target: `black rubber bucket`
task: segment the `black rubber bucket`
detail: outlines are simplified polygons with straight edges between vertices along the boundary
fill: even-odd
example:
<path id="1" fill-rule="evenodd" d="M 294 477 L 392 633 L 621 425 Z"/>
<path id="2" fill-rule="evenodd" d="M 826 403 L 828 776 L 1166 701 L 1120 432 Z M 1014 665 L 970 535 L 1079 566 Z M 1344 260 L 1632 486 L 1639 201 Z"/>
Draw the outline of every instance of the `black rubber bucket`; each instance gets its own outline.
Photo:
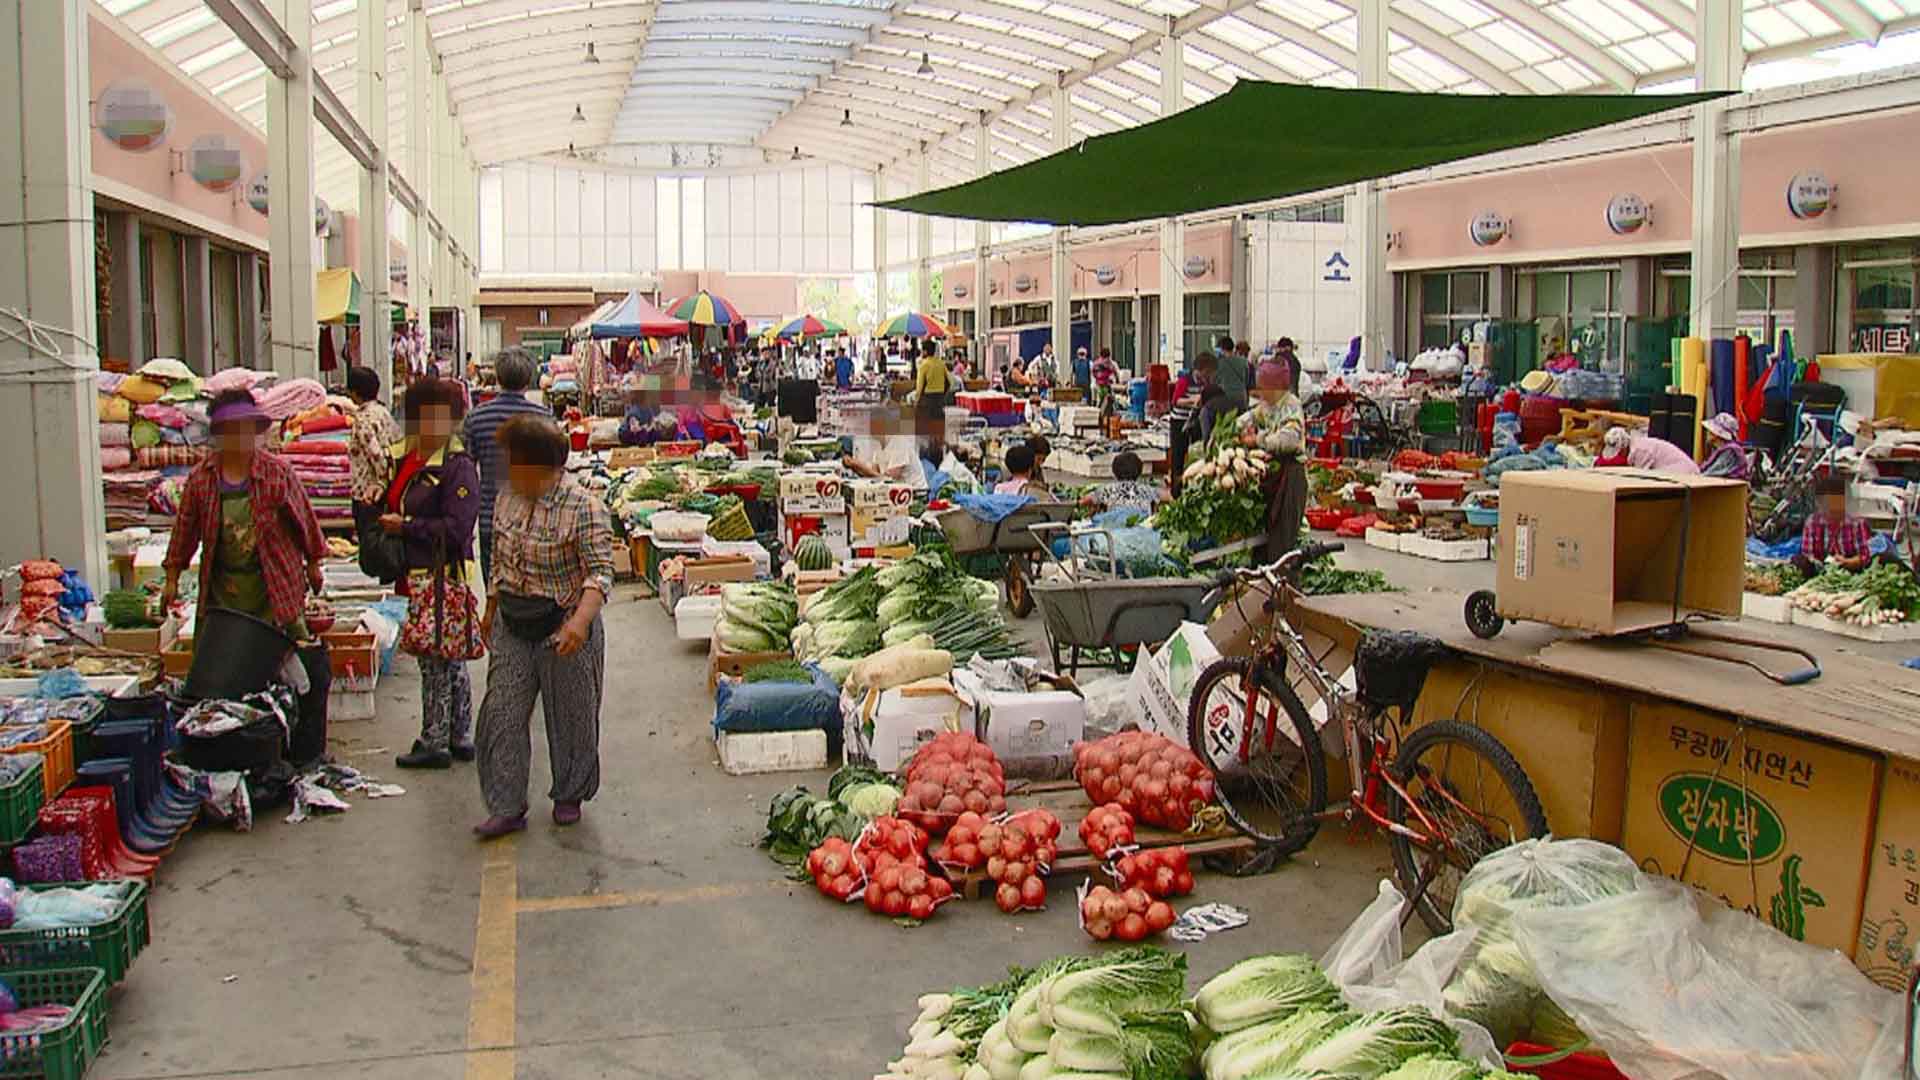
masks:
<path id="1" fill-rule="evenodd" d="M 223 608 L 210 608 L 201 615 L 196 626 L 193 661 L 181 695 L 188 700 L 232 700 L 266 689 L 274 680 L 295 643 L 275 626 L 245 613 Z"/>

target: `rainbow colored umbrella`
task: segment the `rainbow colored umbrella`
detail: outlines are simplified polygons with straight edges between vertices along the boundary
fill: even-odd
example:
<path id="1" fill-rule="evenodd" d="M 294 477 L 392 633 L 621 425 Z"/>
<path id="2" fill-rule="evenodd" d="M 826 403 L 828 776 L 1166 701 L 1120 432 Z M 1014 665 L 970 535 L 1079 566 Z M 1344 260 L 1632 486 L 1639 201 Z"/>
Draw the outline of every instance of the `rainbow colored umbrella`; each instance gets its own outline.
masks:
<path id="1" fill-rule="evenodd" d="M 670 308 L 668 314 L 672 317 L 696 325 L 714 327 L 728 327 L 745 321 L 736 308 L 724 299 L 703 289 L 679 301 Z"/>
<path id="2" fill-rule="evenodd" d="M 910 311 L 891 317 L 875 331 L 877 337 L 948 337 L 951 333 L 944 323 L 932 316 L 919 312 Z"/>
<path id="3" fill-rule="evenodd" d="M 847 334 L 846 327 L 830 319 L 826 319 L 810 314 L 805 314 L 779 327 L 775 332 L 776 336 L 784 340 L 807 339 L 822 336 L 834 336 Z"/>

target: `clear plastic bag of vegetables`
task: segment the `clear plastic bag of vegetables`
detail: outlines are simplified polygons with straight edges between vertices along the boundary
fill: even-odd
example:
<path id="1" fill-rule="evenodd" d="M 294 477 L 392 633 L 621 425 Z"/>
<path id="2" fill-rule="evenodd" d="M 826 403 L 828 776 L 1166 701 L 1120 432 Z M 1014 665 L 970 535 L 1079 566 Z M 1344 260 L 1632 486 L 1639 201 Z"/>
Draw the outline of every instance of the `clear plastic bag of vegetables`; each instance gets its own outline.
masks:
<path id="1" fill-rule="evenodd" d="M 1840 953 L 1795 941 L 1762 922 L 1664 878 L 1643 877 L 1640 888 L 1575 906 L 1533 908 L 1515 913 L 1511 931 L 1542 987 L 1627 1074 L 1641 1080 L 1669 1080 L 1714 1075 L 1755 1080 L 1892 1080 L 1903 1075 L 1899 1062 L 1905 1015 L 1901 995 L 1875 986 Z"/>
<path id="2" fill-rule="evenodd" d="M 1641 877 L 1632 858 L 1616 847 L 1591 840 L 1527 840 L 1487 855 L 1464 877 L 1452 913 L 1457 930 L 1477 932 L 1443 993 L 1447 1014 L 1472 1020 L 1487 1028 L 1502 1047 L 1538 1028 L 1542 1037 L 1531 1041 L 1547 1043 L 1557 1049 L 1578 1049 L 1585 1041 L 1576 1028 L 1542 992 L 1528 962 L 1514 938 L 1512 924 L 1517 912 L 1546 908 L 1571 908 L 1636 890 Z"/>

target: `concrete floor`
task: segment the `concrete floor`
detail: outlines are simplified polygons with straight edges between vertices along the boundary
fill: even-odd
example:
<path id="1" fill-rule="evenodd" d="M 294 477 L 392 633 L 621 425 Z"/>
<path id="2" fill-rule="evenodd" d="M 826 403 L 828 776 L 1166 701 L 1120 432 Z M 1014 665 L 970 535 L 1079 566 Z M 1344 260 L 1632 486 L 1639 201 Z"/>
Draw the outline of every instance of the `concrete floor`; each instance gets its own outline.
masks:
<path id="1" fill-rule="evenodd" d="M 100 1080 L 201 1077 L 547 1080 L 620 1078 L 865 1078 L 898 1054 L 920 993 L 1000 978 L 1008 967 L 1087 947 L 1069 900 L 1072 878 L 1057 881 L 1049 911 L 1009 918 L 984 901 L 949 904 L 929 924 L 910 930 L 785 881 L 754 846 L 770 796 L 796 781 L 823 789 L 825 774 L 730 778 L 716 767 L 702 650 L 677 641 L 660 606 L 627 586 L 608 609 L 608 694 L 603 720 L 604 788 L 578 828 L 557 831 L 546 819 L 544 760 L 534 766 L 534 827 L 514 841 L 478 845 L 467 830 L 483 814 L 469 765 L 445 774 L 399 774 L 390 763 L 417 730 L 418 681 L 409 664 L 382 684 L 377 720 L 334 725 L 333 754 L 408 787 L 405 798 L 359 802 L 346 814 L 289 826 L 271 812 L 248 835 L 203 826 L 165 864 L 152 901 L 154 943 L 112 997 L 112 1043 L 92 1074 Z M 1326 949 L 1390 872 L 1385 845 L 1326 829 L 1305 853 L 1270 876 L 1237 880 L 1203 873 L 1194 900 L 1234 902 L 1252 912 L 1251 925 L 1186 948 L 1195 982 L 1254 951 Z M 1438 564 L 1360 548 L 1341 560 L 1385 569 L 1400 586 L 1466 588 L 1491 583 L 1492 564 Z"/>

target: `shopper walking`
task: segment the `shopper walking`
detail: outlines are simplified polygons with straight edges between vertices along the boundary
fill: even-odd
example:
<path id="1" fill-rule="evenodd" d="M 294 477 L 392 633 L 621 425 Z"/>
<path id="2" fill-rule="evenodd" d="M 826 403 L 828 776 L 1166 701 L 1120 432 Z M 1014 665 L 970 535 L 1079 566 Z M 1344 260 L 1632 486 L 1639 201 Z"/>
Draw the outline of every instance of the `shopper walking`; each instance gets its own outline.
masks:
<path id="1" fill-rule="evenodd" d="M 582 804 L 597 793 L 600 777 L 598 750 L 600 710 L 604 679 L 605 638 L 600 611 L 611 592 L 613 576 L 612 531 L 602 503 L 563 472 L 569 450 L 567 438 L 551 420 L 519 416 L 498 431 L 508 473 L 495 512 L 495 563 L 482 622 L 491 652 L 486 689 L 476 728 L 482 794 L 490 816 L 474 829 L 483 838 L 503 836 L 526 827 L 531 750 L 530 721 L 536 699 L 542 704 L 551 765 L 553 821 L 564 826 L 579 822 Z"/>
<path id="2" fill-rule="evenodd" d="M 398 768 L 445 769 L 455 760 L 473 760 L 471 685 L 466 663 L 485 654 L 477 604 L 467 574 L 481 499 L 477 466 L 455 433 L 462 416 L 462 395 L 450 380 L 427 380 L 411 386 L 404 402 L 407 439 L 391 448 L 396 470 L 378 523 L 387 534 L 404 537 L 408 571 L 398 590 L 409 599 L 399 647 L 417 659 L 422 677 L 422 731 L 409 752 L 396 757 Z"/>
<path id="3" fill-rule="evenodd" d="M 918 415 L 927 419 L 944 420 L 944 408 L 953 400 L 953 376 L 945 362 L 938 354 L 937 345 L 930 339 L 923 344 L 915 379 L 915 398 Z"/>
<path id="4" fill-rule="evenodd" d="M 163 608 L 171 609 L 178 596 L 179 576 L 200 556 L 198 604 L 200 613 L 217 606 L 254 616 L 286 630 L 296 642 L 306 639 L 304 612 L 308 592 L 319 592 L 323 584 L 321 565 L 329 550 L 300 482 L 282 457 L 261 451 L 261 438 L 271 422 L 246 389 L 232 389 L 215 396 L 208 414 L 216 449 L 188 474 L 164 561 Z"/>
<path id="5" fill-rule="evenodd" d="M 492 515 L 497 495 L 502 488 L 505 468 L 496 434 L 503 424 L 518 416 L 529 415 L 551 417 L 550 410 L 529 400 L 526 395 L 539 368 L 531 353 L 521 347 L 511 347 L 494 354 L 493 361 L 499 394 L 467 415 L 463 428 L 463 442 L 473 456 L 480 477 L 479 492 L 478 544 L 482 575 L 491 578 Z"/>

